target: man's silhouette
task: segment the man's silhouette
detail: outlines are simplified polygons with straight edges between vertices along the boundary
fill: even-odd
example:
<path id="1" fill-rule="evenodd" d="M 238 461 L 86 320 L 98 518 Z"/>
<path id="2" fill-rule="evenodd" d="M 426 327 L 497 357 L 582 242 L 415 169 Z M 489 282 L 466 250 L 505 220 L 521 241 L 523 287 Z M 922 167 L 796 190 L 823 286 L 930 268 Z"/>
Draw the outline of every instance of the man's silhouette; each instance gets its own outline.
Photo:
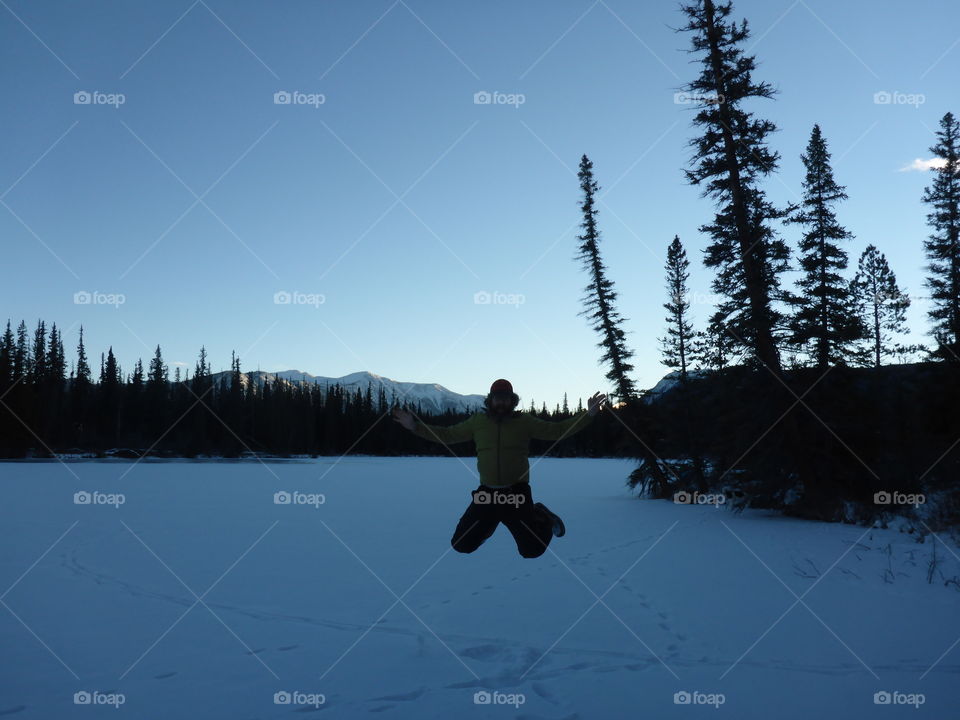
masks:
<path id="1" fill-rule="evenodd" d="M 563 521 L 541 503 L 533 503 L 529 481 L 529 439 L 558 440 L 571 435 L 587 426 L 601 409 L 607 397 L 598 392 L 588 399 L 588 409 L 560 422 L 549 422 L 516 410 L 520 398 L 506 379 L 497 379 L 484 400 L 485 411 L 476 413 L 461 423 L 448 427 L 429 425 L 418 420 L 407 410 L 393 408 L 394 419 L 410 431 L 431 441 L 448 444 L 473 440 L 476 444 L 480 485 L 471 493 L 472 500 L 460 519 L 451 541 L 453 548 L 462 553 L 474 552 L 494 532 L 500 522 L 504 523 L 516 541 L 519 553 L 527 559 L 543 555 L 552 537 L 565 534 Z"/>

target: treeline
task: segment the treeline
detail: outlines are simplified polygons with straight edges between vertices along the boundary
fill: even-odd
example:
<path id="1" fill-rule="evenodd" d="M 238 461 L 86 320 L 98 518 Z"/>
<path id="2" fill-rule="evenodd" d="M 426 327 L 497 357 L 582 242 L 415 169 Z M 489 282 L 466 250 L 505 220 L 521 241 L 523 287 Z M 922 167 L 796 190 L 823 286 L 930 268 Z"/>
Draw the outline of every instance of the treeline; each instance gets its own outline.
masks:
<path id="1" fill-rule="evenodd" d="M 428 423 L 448 424 L 467 418 L 469 413 L 435 413 L 392 392 L 388 399 L 382 387 L 349 391 L 340 385 L 296 383 L 255 371 L 242 373 L 239 356 L 232 354 L 230 371 L 213 375 L 205 348 L 201 349 L 192 373 L 176 367 L 172 378 L 158 345 L 146 368 L 139 358 L 130 372 L 124 372 L 110 347 L 101 356 L 98 374 L 92 373 L 81 326 L 74 359 L 68 371 L 62 331 L 40 319 L 31 333 L 23 320 L 14 332 L 8 319 L 0 344 L 0 457 L 46 457 L 63 452 L 132 457 L 205 455 L 235 457 L 251 453 L 277 455 L 406 454 L 436 454 L 439 447 L 399 427 L 387 416 L 391 406 L 402 401 Z M 604 454 L 608 451 L 602 430 L 591 428 L 555 446 L 537 440 L 531 450 L 556 454 Z M 528 409 L 543 419 L 562 419 L 572 414 L 565 403 L 548 413 L 545 407 Z M 470 455 L 475 449 L 464 443 L 451 448 L 459 455 Z"/>
<path id="2" fill-rule="evenodd" d="M 777 171 L 780 154 L 768 144 L 776 124 L 755 114 L 759 101 L 776 95 L 771 84 L 754 80 L 755 58 L 742 49 L 750 34 L 748 24 L 731 19 L 732 3 L 699 0 L 681 5 L 693 54 L 701 67 L 699 76 L 683 88 L 685 97 L 695 99 L 692 124 L 701 131 L 688 142 L 692 152 L 685 178 L 715 204 L 713 219 L 698 228 L 707 241 L 702 251 L 704 266 L 713 271 L 714 309 L 703 328 L 695 331 L 687 282 L 689 261 L 677 235 L 666 250 L 667 332 L 660 340 L 664 364 L 677 370 L 678 388 L 655 402 L 644 402 L 627 375 L 632 369 L 613 286 L 600 256 L 596 182 L 589 157 L 581 158 L 582 215 L 581 256 L 590 279 L 585 309 L 601 339 L 602 359 L 621 403 L 627 441 L 639 463 L 628 482 L 651 497 L 730 494 L 752 504 L 828 520 L 868 521 L 890 510 L 913 512 L 917 507 L 893 508 L 874 499 L 877 492 L 926 493 L 960 521 L 960 217 L 960 123 L 947 111 L 933 140 L 933 180 L 923 195 L 930 235 L 916 246 L 926 257 L 931 346 L 896 344 L 910 301 L 879 248 L 867 244 L 851 276 L 845 244 L 854 236 L 838 219 L 837 210 L 848 194 L 834 178 L 827 140 L 819 125 L 813 127 L 802 159 L 805 171 L 801 201 L 777 207 L 767 196 L 763 184 Z M 781 234 L 786 225 L 801 231 L 796 254 Z M 888 357 L 927 360 L 919 365 L 882 366 Z M 784 272 L 800 270 L 795 289 L 784 286 Z"/>

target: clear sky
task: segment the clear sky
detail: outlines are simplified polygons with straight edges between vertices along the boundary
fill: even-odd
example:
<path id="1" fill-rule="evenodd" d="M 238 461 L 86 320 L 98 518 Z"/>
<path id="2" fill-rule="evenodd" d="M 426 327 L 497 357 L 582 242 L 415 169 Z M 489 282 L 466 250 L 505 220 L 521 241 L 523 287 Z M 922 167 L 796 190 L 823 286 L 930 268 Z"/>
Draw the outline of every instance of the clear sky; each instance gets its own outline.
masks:
<path id="1" fill-rule="evenodd" d="M 496 377 L 511 379 L 525 406 L 609 391 L 595 333 L 579 313 L 587 277 L 576 257 L 580 192 L 575 174 L 581 154 L 591 157 L 600 187 L 601 251 L 617 290 L 640 387 L 651 387 L 664 373 L 656 339 L 664 330 L 663 263 L 668 242 L 678 233 L 691 258 L 694 321 L 700 328 L 711 310 L 710 276 L 700 260 L 707 241 L 696 229 L 712 218 L 714 206 L 684 181 L 693 106 L 676 102 L 675 93 L 697 73 L 678 2 L 380 0 L 277 3 L 215 0 L 3 2 L 0 11 L 1 92 L 0 227 L 5 262 L 0 297 L 4 320 L 57 321 L 72 361 L 81 322 L 93 364 L 110 343 L 126 372 L 160 343 L 167 363 L 193 366 L 204 343 L 215 371 L 228 368 L 231 349 L 240 353 L 243 369 L 296 369 L 333 377 L 365 369 L 401 381 L 438 382 L 459 393 L 485 393 Z M 910 295 L 923 296 L 925 208 L 919 199 L 931 173 L 903 168 L 926 159 L 942 114 L 960 111 L 960 5 L 943 1 L 740 0 L 734 16 L 748 18 L 759 66 L 754 79 L 772 82 L 780 94 L 754 108 L 780 127 L 770 144 L 782 154 L 780 172 L 765 185 L 776 203 L 798 199 L 803 171 L 799 156 L 818 122 L 833 154 L 835 176 L 850 194 L 838 217 L 856 237 L 846 245 L 852 264 L 869 242 L 879 246 Z M 926 301 L 919 297 L 907 315 L 914 340 L 927 341 Z M 499 93 L 491 103 L 475 103 L 477 92 Z M 874 102 L 877 92 L 898 93 L 890 103 Z M 795 249 L 798 228 L 783 233 Z"/>

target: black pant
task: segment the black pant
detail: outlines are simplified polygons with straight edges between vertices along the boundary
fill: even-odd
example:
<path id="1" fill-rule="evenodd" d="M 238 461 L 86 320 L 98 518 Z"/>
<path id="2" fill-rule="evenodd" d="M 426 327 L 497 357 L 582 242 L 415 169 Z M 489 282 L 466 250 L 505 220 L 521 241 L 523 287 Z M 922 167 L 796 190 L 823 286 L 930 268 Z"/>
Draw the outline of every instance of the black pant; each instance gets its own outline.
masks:
<path id="1" fill-rule="evenodd" d="M 500 522 L 504 523 L 515 539 L 520 555 L 526 558 L 536 558 L 544 553 L 552 537 L 552 520 L 534 506 L 529 482 L 520 482 L 503 488 L 491 488 L 480 484 L 477 489 L 471 492 L 472 500 L 460 519 L 451 541 L 453 548 L 459 552 L 471 553 L 493 534 Z"/>

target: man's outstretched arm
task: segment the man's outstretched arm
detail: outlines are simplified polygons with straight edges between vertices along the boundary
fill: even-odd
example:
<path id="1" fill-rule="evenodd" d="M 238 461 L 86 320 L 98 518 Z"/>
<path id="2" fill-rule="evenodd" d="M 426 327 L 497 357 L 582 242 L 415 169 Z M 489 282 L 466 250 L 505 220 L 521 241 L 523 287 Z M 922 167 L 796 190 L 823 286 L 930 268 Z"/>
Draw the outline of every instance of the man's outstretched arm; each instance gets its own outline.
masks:
<path id="1" fill-rule="evenodd" d="M 426 424 L 416 418 L 408 411 L 395 408 L 393 412 L 394 419 L 413 433 L 430 441 L 446 444 L 452 444 L 472 440 L 474 436 L 476 414 L 459 423 L 448 427 Z"/>
<path id="2" fill-rule="evenodd" d="M 556 422 L 544 421 L 529 414 L 527 420 L 531 438 L 547 440 L 558 440 L 570 436 L 588 426 L 599 411 L 606 400 L 606 396 L 598 392 L 588 399 L 588 409 L 580 412 L 565 420 Z"/>

